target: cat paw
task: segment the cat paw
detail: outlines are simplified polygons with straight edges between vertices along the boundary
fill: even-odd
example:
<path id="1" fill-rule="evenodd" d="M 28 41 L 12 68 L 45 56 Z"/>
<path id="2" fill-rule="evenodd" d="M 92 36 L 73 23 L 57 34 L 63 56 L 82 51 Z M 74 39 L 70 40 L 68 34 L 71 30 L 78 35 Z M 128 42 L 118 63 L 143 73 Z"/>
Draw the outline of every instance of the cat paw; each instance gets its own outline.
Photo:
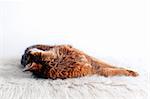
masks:
<path id="1" fill-rule="evenodd" d="M 127 70 L 128 74 L 128 76 L 132 76 L 135 77 L 139 75 L 138 73 L 131 70 Z"/>

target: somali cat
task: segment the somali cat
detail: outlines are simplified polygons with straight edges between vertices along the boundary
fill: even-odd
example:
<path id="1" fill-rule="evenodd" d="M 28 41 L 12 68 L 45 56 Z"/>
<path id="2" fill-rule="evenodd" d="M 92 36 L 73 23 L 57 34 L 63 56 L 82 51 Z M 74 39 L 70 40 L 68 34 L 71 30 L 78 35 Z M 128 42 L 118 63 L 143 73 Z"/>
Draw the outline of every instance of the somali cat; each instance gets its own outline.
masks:
<path id="1" fill-rule="evenodd" d="M 122 75 L 129 76 L 134 76 L 132 77 L 138 76 L 138 73 L 131 70 L 126 69 L 113 66 L 99 60 L 95 58 L 90 56 L 79 50 L 74 48 L 70 45 L 58 45 L 54 46 L 44 45 L 34 45 L 27 48 L 24 53 L 21 60 L 21 64 L 25 67 L 24 70 L 24 71 L 28 71 L 32 72 L 34 76 L 42 78 L 46 78 L 55 79 L 59 78 L 60 79 L 73 78 L 85 76 L 89 75 L 93 75 L 95 74 L 107 77 L 110 76 Z"/>

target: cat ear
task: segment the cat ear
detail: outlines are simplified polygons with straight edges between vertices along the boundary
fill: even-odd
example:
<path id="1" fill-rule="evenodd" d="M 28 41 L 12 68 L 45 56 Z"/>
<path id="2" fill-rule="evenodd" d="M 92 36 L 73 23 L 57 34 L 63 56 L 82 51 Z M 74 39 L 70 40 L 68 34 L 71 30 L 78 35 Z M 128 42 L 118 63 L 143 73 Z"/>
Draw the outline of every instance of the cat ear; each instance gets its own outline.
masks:
<path id="1" fill-rule="evenodd" d="M 30 70 L 32 67 L 32 63 L 28 63 L 30 64 L 27 64 L 23 70 L 23 72 L 27 71 L 31 71 Z"/>
<path id="2" fill-rule="evenodd" d="M 27 64 L 23 70 L 23 72 L 28 71 L 37 70 L 41 68 L 42 66 L 43 65 L 39 64 L 32 62 L 34 63 L 31 63 Z"/>

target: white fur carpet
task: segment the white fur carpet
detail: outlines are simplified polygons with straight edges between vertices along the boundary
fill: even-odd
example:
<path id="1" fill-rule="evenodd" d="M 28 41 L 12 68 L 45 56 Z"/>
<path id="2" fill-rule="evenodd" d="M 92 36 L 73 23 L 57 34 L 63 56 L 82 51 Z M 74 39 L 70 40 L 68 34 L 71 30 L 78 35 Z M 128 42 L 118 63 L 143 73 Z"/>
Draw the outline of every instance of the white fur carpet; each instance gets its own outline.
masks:
<path id="1" fill-rule="evenodd" d="M 148 79 L 149 75 L 144 71 L 141 69 L 133 68 L 131 69 L 136 70 L 140 73 L 140 77 L 124 77 L 126 76 L 118 77 L 120 76 L 113 77 L 109 77 L 107 78 L 95 75 L 90 77 L 86 77 L 70 79 L 63 80 L 57 79 L 59 80 L 43 79 L 36 79 L 31 76 L 31 73 L 27 72 L 26 73 L 22 72 L 22 69 L 20 65 L 20 61 L 18 57 L 18 59 L 10 59 L 0 60 L 0 99 L 148 99 L 148 95 L 149 87 L 148 83 L 149 83 Z"/>

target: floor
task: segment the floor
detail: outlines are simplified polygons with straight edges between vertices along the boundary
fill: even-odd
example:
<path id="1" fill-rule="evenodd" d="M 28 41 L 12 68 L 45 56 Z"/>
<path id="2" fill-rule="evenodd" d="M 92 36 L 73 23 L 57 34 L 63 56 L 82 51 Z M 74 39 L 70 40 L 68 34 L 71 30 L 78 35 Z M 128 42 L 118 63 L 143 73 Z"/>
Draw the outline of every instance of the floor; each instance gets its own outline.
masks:
<path id="1" fill-rule="evenodd" d="M 86 77 L 70 79 L 63 80 L 57 79 L 58 80 L 44 79 L 37 79 L 33 78 L 30 72 L 26 72 L 26 73 L 22 72 L 22 65 L 21 67 L 19 58 L 10 58 L 6 59 L 1 59 L 0 64 L 0 99 L 49 99 L 47 98 L 56 99 L 107 99 L 148 99 L 148 94 L 149 88 L 148 84 L 149 80 L 148 81 L 149 74 L 141 69 L 137 69 L 133 67 L 131 67 L 135 69 L 140 73 L 140 77 L 127 77 L 123 76 L 119 77 L 120 76 L 106 78 L 101 76 L 94 75 L 90 77 Z"/>

